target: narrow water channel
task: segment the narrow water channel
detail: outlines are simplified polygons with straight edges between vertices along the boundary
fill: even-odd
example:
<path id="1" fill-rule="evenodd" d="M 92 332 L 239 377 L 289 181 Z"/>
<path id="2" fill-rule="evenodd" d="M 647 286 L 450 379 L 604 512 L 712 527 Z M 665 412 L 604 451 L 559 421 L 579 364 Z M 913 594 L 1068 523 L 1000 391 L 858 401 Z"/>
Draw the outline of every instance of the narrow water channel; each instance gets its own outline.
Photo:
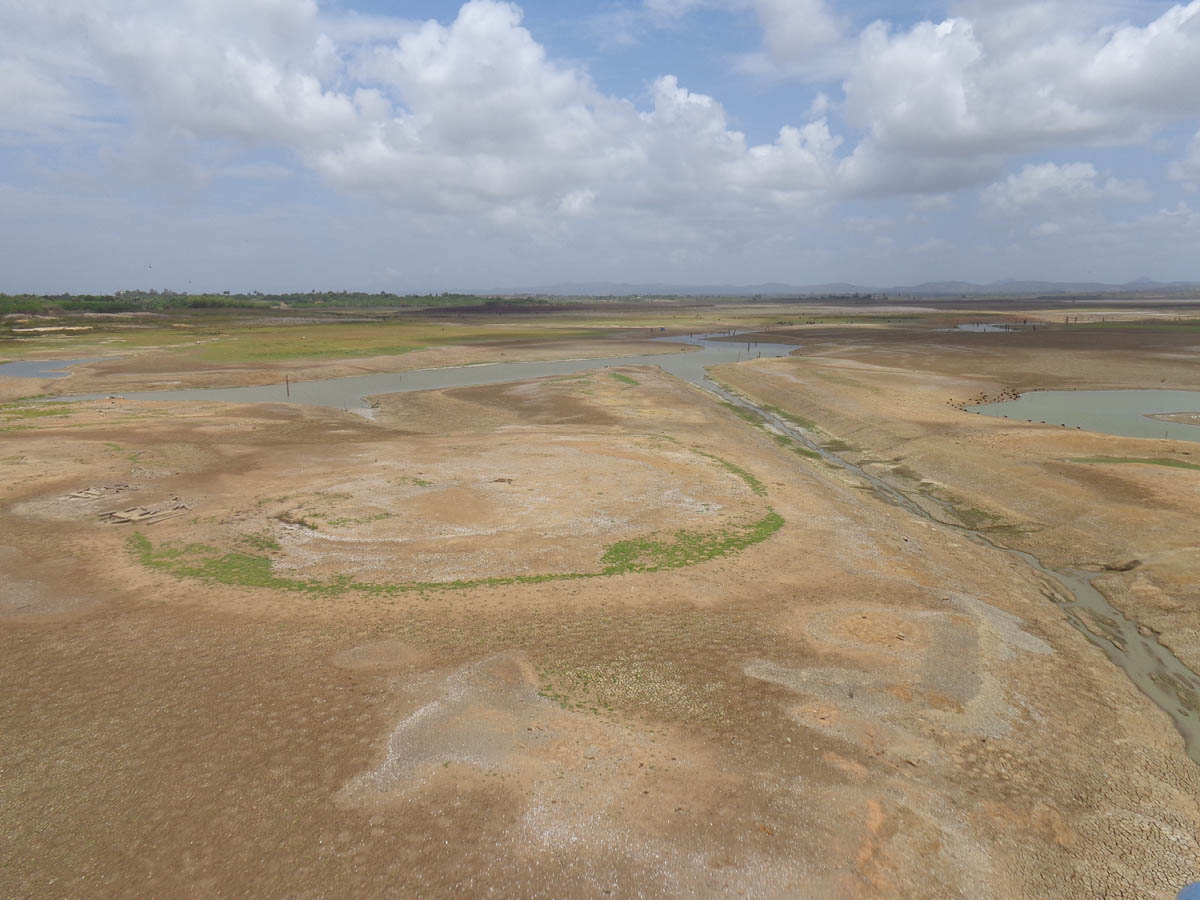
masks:
<path id="1" fill-rule="evenodd" d="M 929 498 L 946 512 L 947 519 L 934 516 L 910 497 L 887 482 L 831 452 L 826 451 L 795 427 L 742 395 L 733 393 L 707 377 L 703 386 L 725 400 L 755 413 L 781 432 L 827 460 L 870 484 L 883 498 L 911 514 L 958 533 L 972 541 L 1017 558 L 1034 571 L 1046 589 L 1042 593 L 1062 610 L 1069 622 L 1128 676 L 1135 686 L 1167 713 L 1184 740 L 1187 756 L 1200 765 L 1200 677 L 1149 632 L 1115 608 L 1091 582 L 1100 575 L 1076 570 L 1057 570 L 1046 566 L 1033 554 L 999 544 L 983 532 L 955 522 L 949 504 Z"/>

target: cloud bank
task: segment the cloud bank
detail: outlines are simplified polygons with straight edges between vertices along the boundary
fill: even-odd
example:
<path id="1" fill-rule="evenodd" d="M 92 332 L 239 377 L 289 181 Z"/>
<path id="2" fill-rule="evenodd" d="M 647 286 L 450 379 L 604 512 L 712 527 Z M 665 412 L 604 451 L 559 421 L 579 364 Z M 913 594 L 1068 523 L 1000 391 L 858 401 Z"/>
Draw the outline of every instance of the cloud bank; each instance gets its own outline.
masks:
<path id="1" fill-rule="evenodd" d="M 60 0 L 52 5 L 0 0 L 0 147 L 54 146 L 126 161 L 126 171 L 167 162 L 202 184 L 212 178 L 286 179 L 295 171 L 423 230 L 505 229 L 551 242 L 576 234 L 614 248 L 624 239 L 690 248 L 697 253 L 816 224 L 853 204 L 916 196 L 918 214 L 950 210 L 949 194 L 975 189 L 981 216 L 1048 216 L 1101 206 L 1134 208 L 1157 197 L 1141 177 L 1121 178 L 1092 163 L 1061 158 L 1105 148 L 1145 147 L 1172 129 L 1194 130 L 1200 107 L 1200 1 L 1165 8 L 1142 24 L 1094 20 L 1072 3 L 963 4 L 938 21 L 856 23 L 856 10 L 816 0 L 651 0 L 631 11 L 659 24 L 705 15 L 748 16 L 762 30 L 757 59 L 795 101 L 780 107 L 774 137 L 752 141 L 717 97 L 693 90 L 670 72 L 661 72 L 632 97 L 604 91 L 581 62 L 553 55 L 526 26 L 519 6 L 498 0 L 470 0 L 442 21 L 419 22 L 342 12 L 307 0 L 186 0 L 168 5 L 132 0 Z M 1200 184 L 1200 133 L 1173 158 L 1156 163 L 1155 180 L 1179 186 Z M 926 250 L 950 244 L 930 234 Z"/>

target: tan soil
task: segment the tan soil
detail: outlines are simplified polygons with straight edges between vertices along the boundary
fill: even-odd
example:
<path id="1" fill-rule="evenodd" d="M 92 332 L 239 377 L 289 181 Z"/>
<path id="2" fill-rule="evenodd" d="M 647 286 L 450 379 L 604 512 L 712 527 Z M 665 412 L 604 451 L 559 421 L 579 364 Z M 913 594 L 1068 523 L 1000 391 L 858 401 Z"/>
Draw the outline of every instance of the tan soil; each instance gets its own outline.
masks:
<path id="1" fill-rule="evenodd" d="M 0 435 L 0 568 L 25 585 L 19 611 L 0 604 L 0 896 L 305 896 L 1170 898 L 1200 868 L 1200 776 L 1166 717 L 1063 620 L 1022 565 L 892 508 L 824 464 L 796 457 L 692 388 L 647 368 L 632 368 L 637 387 L 604 376 L 391 396 L 374 424 L 337 411 L 292 407 L 98 403 Z M 237 550 L 241 536 L 271 532 L 279 562 L 302 573 L 457 577 L 594 566 L 604 546 L 620 538 L 755 519 L 769 503 L 788 523 L 765 543 L 694 567 L 586 580 L 401 594 L 328 596 L 222 586 L 143 568 L 126 549 L 129 531 L 96 518 L 113 505 L 187 499 L 194 515 L 145 529 L 153 541 L 198 540 Z M 1003 380 L 928 372 L 846 355 L 831 343 L 822 359 L 755 363 L 723 375 L 813 415 L 846 401 L 830 432 L 866 446 L 868 421 L 920 470 L 969 496 L 941 443 L 957 441 L 982 461 L 1001 429 L 948 407 L 964 388 L 999 389 Z M 1113 505 L 1169 496 L 1181 518 L 1193 500 L 1122 467 Z M 1073 446 L 1043 445 L 1050 430 L 1022 429 L 1006 460 L 1031 447 L 1057 459 Z M 1037 539 L 1064 554 L 1078 515 L 1060 524 L 1047 512 Z M 1064 497 L 1109 522 L 1095 495 L 1113 484 L 1079 481 Z M 765 499 L 693 447 L 755 473 L 769 489 Z M 1028 522 L 1019 492 L 1006 492 L 1003 514 Z M 280 520 L 319 512 L 315 534 Z M 1124 560 L 1115 537 L 1094 558 Z M 1170 556 L 1145 566 L 1156 587 Z M 70 499 L 85 487 L 104 487 L 101 498 Z"/>
<path id="2" fill-rule="evenodd" d="M 1195 335 L 1114 330 L 1097 333 L 1047 331 L 995 334 L 956 334 L 896 329 L 888 332 L 828 331 L 806 335 L 801 356 L 722 370 L 721 377 L 752 395 L 808 419 L 857 448 L 847 456 L 919 497 L 922 492 L 948 499 L 991 530 L 1001 543 L 1027 550 L 1054 567 L 1072 566 L 1096 571 L 1140 561 L 1130 572 L 1107 575 L 1097 584 L 1116 606 L 1151 628 L 1194 670 L 1200 670 L 1200 557 L 1196 526 L 1200 508 L 1200 471 L 1151 465 L 1087 465 L 1069 461 L 1101 457 L 1167 459 L 1200 464 L 1200 443 L 1130 438 L 968 414 L 959 406 L 1036 389 L 1197 388 L 1200 384 L 1200 360 Z"/>
<path id="3" fill-rule="evenodd" d="M 1180 424 L 1200 425 L 1200 413 L 1177 413 L 1175 414 L 1158 414 L 1149 416 L 1149 418 Z"/>

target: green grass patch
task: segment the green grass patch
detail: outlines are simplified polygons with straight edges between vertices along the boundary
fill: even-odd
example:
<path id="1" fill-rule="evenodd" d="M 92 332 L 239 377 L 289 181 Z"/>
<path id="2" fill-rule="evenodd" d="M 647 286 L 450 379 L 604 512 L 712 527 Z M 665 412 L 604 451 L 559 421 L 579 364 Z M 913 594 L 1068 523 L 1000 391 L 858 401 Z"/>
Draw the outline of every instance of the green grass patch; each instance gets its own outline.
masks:
<path id="1" fill-rule="evenodd" d="M 289 316 L 305 314 L 284 311 L 258 310 L 196 312 L 176 310 L 173 315 L 180 320 L 166 325 L 145 321 L 120 323 L 100 321 L 92 332 L 45 336 L 25 342 L 11 354 L 14 359 L 49 346 L 65 354 L 92 355 L 109 354 L 116 350 L 165 349 L 198 361 L 216 363 L 273 362 L 287 360 L 318 360 L 400 355 L 426 348 L 450 345 L 532 344 L 564 339 L 602 338 L 612 336 L 592 324 L 549 323 L 540 318 L 528 324 L 472 319 L 451 322 L 410 315 L 401 320 L 364 313 L 371 321 L 334 321 L 332 310 L 324 313 L 325 321 L 287 320 Z M 520 358 L 516 352 L 508 351 L 513 360 Z"/>
<path id="2" fill-rule="evenodd" d="M 418 477 L 412 476 L 405 476 L 396 480 L 396 483 L 408 484 L 413 486 L 422 487 L 428 487 L 433 485 L 432 481 Z"/>
<path id="3" fill-rule="evenodd" d="M 588 337 L 594 333 L 591 329 L 554 327 L 531 328 L 478 325 L 443 325 L 425 322 L 402 323 L 386 322 L 361 323 L 264 325 L 221 330 L 195 349 L 202 360 L 224 363 L 285 360 L 290 359 L 328 359 L 402 355 L 425 348 L 457 344 L 485 344 L 495 342 L 541 342 L 559 339 Z"/>
<path id="4" fill-rule="evenodd" d="M 721 405 L 751 425 L 768 433 L 777 444 L 807 459 L 818 460 L 822 458 L 820 453 L 807 447 L 790 437 L 773 431 L 768 427 L 769 422 L 758 412 L 727 401 L 721 401 Z M 819 431 L 819 427 L 811 421 L 788 412 L 777 406 L 765 405 L 764 409 L 798 427 L 808 430 Z M 839 440 L 833 440 L 821 446 L 830 452 L 851 451 L 858 449 L 847 443 Z M 732 390 L 727 385 L 723 385 L 728 390 Z"/>
<path id="5" fill-rule="evenodd" d="M 0 405 L 0 415 L 8 422 L 29 419 L 52 417 L 63 417 L 71 415 L 77 411 L 77 403 L 59 403 L 49 406 L 30 406 L 23 403 L 9 403 Z"/>
<path id="6" fill-rule="evenodd" d="M 281 549 L 280 545 L 273 535 L 268 531 L 265 531 L 257 533 L 244 535 L 238 540 L 254 549 L 262 551 L 277 551 Z"/>
<path id="7" fill-rule="evenodd" d="M 968 528 L 975 530 L 991 530 L 997 527 L 1002 518 L 973 505 L 951 504 L 952 513 Z"/>
<path id="8" fill-rule="evenodd" d="M 1068 458 L 1068 462 L 1080 464 L 1135 464 L 1152 465 L 1193 470 L 1200 470 L 1200 465 L 1169 458 L 1140 458 L 1118 457 L 1089 457 L 1085 458 Z"/>
<path id="9" fill-rule="evenodd" d="M 788 422 L 801 428 L 809 430 L 817 430 L 817 425 L 812 421 L 789 412 L 777 406 L 771 405 L 766 405 L 765 409 Z"/>
<path id="10" fill-rule="evenodd" d="M 641 383 L 634 378 L 618 373 L 611 373 L 611 377 L 615 380 L 623 384 L 630 386 L 637 386 Z"/>
<path id="11" fill-rule="evenodd" d="M 766 488 L 758 478 L 742 468 L 719 457 L 694 448 L 695 453 L 719 464 L 727 471 L 742 479 L 751 489 L 754 493 L 760 496 L 766 496 L 767 492 Z"/>
<path id="12" fill-rule="evenodd" d="M 794 453 L 808 459 L 818 460 L 822 458 L 820 453 L 803 445 L 786 435 L 780 434 L 773 434 L 772 436 L 777 444 Z"/>
<path id="13" fill-rule="evenodd" d="M 262 588 L 325 596 L 337 596 L 350 592 L 386 595 L 439 590 L 456 590 L 494 586 L 526 585 L 656 571 L 691 566 L 745 549 L 766 540 L 781 529 L 785 520 L 772 509 L 759 521 L 703 532 L 681 530 L 665 538 L 643 538 L 618 542 L 607 547 L 600 559 L 604 568 L 597 572 L 551 574 L 528 576 L 504 576 L 448 582 L 377 583 L 357 582 L 347 575 L 326 580 L 289 578 L 276 575 L 270 557 L 236 551 L 223 553 L 208 545 L 155 545 L 139 532 L 128 539 L 129 550 L 144 566 L 180 577 L 239 587 Z M 277 549 L 269 537 L 249 535 L 241 539 L 261 550 Z"/>
<path id="14" fill-rule="evenodd" d="M 615 543 L 606 550 L 602 558 L 605 568 L 603 574 L 610 575 L 632 572 L 652 572 L 664 569 L 690 566 L 740 550 L 765 540 L 783 527 L 784 519 L 772 510 L 763 519 L 748 525 L 731 526 L 714 532 L 677 531 L 668 539 L 639 538 Z"/>
<path id="15" fill-rule="evenodd" d="M 285 524 L 296 525 L 303 527 L 310 530 L 319 530 L 319 525 L 311 519 L 321 517 L 321 514 L 310 514 L 308 517 L 301 512 L 296 510 L 289 510 L 277 514 L 271 517 Z"/>
<path id="16" fill-rule="evenodd" d="M 711 532 L 678 531 L 666 539 L 645 538 L 619 542 L 609 546 L 602 556 L 603 570 L 598 572 L 496 577 L 450 582 L 421 582 L 388 584 L 357 582 L 347 575 L 325 580 L 288 578 L 275 575 L 271 558 L 236 551 L 224 553 L 205 545 L 164 545 L 157 548 L 140 532 L 129 539 L 129 549 L 143 565 L 181 577 L 240 587 L 268 588 L 292 592 L 334 596 L 352 592 L 392 595 L 415 591 L 454 590 L 482 587 L 543 583 L 635 573 L 645 573 L 693 565 L 741 550 L 767 539 L 783 526 L 784 519 L 771 509 L 764 518 L 748 525 L 735 525 Z"/>
<path id="17" fill-rule="evenodd" d="M 388 512 L 381 512 L 358 517 L 349 517 L 331 518 L 325 517 L 331 527 L 346 527 L 367 524 L 392 518 L 393 514 Z"/>
<path id="18" fill-rule="evenodd" d="M 757 427 L 761 427 L 765 424 L 765 420 L 755 411 L 727 401 L 721 401 L 721 405 L 738 417 L 750 424 Z"/>

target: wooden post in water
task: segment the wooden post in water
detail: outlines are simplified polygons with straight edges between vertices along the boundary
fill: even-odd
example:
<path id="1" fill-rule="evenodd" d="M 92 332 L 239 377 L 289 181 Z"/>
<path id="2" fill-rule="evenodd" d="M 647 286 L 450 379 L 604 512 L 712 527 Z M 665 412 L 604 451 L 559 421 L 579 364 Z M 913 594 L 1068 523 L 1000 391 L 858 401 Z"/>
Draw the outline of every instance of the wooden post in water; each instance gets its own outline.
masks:
<path id="1" fill-rule="evenodd" d="M 285 386 L 288 398 L 290 399 L 290 377 L 287 375 L 285 375 Z"/>

